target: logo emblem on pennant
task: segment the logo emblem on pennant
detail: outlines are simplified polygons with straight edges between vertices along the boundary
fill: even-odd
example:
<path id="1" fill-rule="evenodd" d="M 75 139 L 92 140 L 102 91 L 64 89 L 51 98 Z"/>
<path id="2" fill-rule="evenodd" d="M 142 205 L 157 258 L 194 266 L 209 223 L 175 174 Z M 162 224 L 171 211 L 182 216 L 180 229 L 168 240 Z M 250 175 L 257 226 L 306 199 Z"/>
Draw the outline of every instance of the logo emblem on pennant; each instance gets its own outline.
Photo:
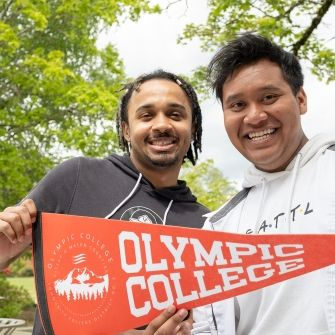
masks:
<path id="1" fill-rule="evenodd" d="M 86 267 L 86 254 L 80 254 L 73 257 L 73 265 L 77 266 L 71 269 L 64 279 L 57 279 L 54 283 L 54 287 L 57 294 L 62 297 L 65 296 L 67 301 L 71 300 L 93 300 L 102 299 L 108 292 L 108 274 L 102 275 L 96 275 L 93 271 Z M 81 265 L 79 268 L 79 263 Z"/>

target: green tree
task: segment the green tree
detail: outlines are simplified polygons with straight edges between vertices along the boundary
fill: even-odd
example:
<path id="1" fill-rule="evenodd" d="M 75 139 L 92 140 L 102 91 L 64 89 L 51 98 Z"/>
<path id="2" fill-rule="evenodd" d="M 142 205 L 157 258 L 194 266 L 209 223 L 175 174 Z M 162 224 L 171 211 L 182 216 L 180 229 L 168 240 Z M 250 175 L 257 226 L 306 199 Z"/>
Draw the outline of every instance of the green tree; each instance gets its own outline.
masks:
<path id="1" fill-rule="evenodd" d="M 116 135 L 113 121 L 118 103 L 120 89 L 125 82 L 124 66 L 112 44 L 98 50 L 96 43 L 100 32 L 127 19 L 137 20 L 143 12 L 152 13 L 159 11 L 159 6 L 150 4 L 148 0 L 0 0 L 0 191 L 0 208 L 18 201 L 48 169 L 71 151 L 87 155 L 102 156 L 115 149 Z"/>
<path id="2" fill-rule="evenodd" d="M 234 183 L 225 178 L 221 171 L 215 166 L 213 160 L 210 159 L 199 163 L 195 166 L 187 165 L 183 167 L 181 175 L 182 179 L 186 180 L 189 186 L 199 202 L 203 204 L 213 211 L 222 205 L 237 193 L 236 186 Z"/>
<path id="3" fill-rule="evenodd" d="M 311 68 L 312 73 L 322 80 L 329 82 L 335 80 L 335 51 L 326 45 L 330 42 L 320 37 L 320 26 L 324 23 L 323 29 L 327 21 L 327 15 L 334 14 L 334 0 L 254 0 L 208 0 L 209 13 L 206 24 L 188 24 L 178 42 L 185 43 L 194 38 L 200 38 L 201 46 L 204 51 L 215 51 L 228 40 L 232 39 L 236 34 L 246 31 L 255 31 L 273 40 L 292 52 L 300 58 L 306 61 Z M 195 72 L 194 81 L 202 90 L 205 68 L 201 67 Z M 335 26 L 329 18 L 328 25 L 328 32 Z"/>

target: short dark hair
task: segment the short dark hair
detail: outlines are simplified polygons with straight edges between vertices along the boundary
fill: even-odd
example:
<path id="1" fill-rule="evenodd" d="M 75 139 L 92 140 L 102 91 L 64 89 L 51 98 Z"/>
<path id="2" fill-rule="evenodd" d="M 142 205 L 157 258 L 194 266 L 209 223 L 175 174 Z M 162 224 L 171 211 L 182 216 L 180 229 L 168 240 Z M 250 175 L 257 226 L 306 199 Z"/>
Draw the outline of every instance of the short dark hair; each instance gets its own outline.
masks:
<path id="1" fill-rule="evenodd" d="M 129 102 L 134 91 L 137 91 L 143 83 L 153 79 L 165 79 L 174 82 L 179 85 L 189 99 L 192 111 L 192 124 L 194 128 L 193 140 L 185 157 L 189 159 L 194 166 L 198 157 L 198 151 L 201 152 L 202 122 L 202 117 L 201 110 L 196 93 L 192 86 L 183 78 L 172 73 L 160 69 L 150 73 L 141 75 L 133 81 L 124 86 L 126 93 L 122 96 L 117 117 L 116 123 L 119 140 L 119 144 L 122 149 L 129 153 L 129 148 L 128 143 L 124 137 L 122 130 L 122 122 L 126 122 L 128 125 L 128 108 Z"/>
<path id="2" fill-rule="evenodd" d="M 209 80 L 217 98 L 222 102 L 223 96 L 222 88 L 225 82 L 233 73 L 237 69 L 241 66 L 251 64 L 263 59 L 267 59 L 279 65 L 282 71 L 285 80 L 291 88 L 292 92 L 296 95 L 303 84 L 303 73 L 298 58 L 293 54 L 284 50 L 284 49 L 262 36 L 250 32 L 246 32 L 237 36 L 236 38 L 230 41 L 218 51 L 210 62 L 208 68 L 208 74 Z"/>

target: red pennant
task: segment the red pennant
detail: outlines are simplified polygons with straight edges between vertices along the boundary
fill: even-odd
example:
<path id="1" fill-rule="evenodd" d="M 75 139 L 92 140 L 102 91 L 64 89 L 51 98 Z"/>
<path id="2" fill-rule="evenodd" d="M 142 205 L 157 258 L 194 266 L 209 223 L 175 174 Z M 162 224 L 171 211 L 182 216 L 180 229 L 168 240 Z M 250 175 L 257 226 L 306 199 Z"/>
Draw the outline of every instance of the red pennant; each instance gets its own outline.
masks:
<path id="1" fill-rule="evenodd" d="M 139 223 L 115 220 L 43 213 L 34 227 L 33 239 L 35 272 L 39 309 L 46 334 L 87 334 L 94 335 L 111 334 L 147 324 L 164 309 L 171 304 L 188 309 L 217 301 L 251 291 L 304 274 L 335 263 L 335 234 L 283 235 L 245 235 L 178 227 Z"/>

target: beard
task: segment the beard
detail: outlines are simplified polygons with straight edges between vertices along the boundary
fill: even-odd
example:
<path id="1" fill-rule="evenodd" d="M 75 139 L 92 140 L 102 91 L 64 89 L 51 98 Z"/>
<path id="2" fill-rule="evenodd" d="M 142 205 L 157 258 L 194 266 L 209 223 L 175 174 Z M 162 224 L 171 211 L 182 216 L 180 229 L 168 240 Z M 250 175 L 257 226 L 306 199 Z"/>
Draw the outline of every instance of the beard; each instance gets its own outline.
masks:
<path id="1" fill-rule="evenodd" d="M 159 154 L 159 158 L 151 158 L 149 157 L 150 160 L 152 165 L 156 167 L 162 167 L 162 168 L 166 167 L 170 167 L 175 165 L 178 163 L 179 159 L 178 155 L 174 155 L 172 156 L 168 154 L 164 153 Z"/>

